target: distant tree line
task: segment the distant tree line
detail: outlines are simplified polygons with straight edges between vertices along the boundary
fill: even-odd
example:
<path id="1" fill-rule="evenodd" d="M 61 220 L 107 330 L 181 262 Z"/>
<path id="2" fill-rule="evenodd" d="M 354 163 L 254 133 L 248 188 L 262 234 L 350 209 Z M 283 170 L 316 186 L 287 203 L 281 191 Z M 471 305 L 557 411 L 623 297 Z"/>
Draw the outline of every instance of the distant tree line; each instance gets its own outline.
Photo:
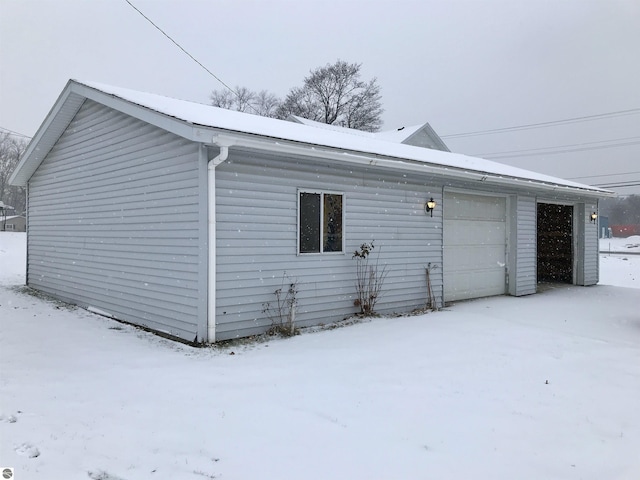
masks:
<path id="1" fill-rule="evenodd" d="M 26 189 L 22 187 L 11 186 L 8 181 L 10 176 L 17 165 L 21 156 L 27 145 L 26 141 L 5 132 L 0 132 L 0 200 L 6 205 L 12 206 L 16 215 L 24 213 L 26 209 Z M 8 216 L 12 212 L 6 212 Z"/>
<path id="2" fill-rule="evenodd" d="M 265 90 L 254 91 L 242 86 L 237 86 L 233 92 L 225 89 L 215 90 L 211 93 L 211 104 L 218 107 L 280 119 L 285 119 L 290 115 L 294 115 L 318 122 L 373 132 L 378 130 L 382 124 L 381 118 L 382 112 L 380 88 L 375 77 L 368 81 L 361 80 L 361 64 L 339 60 L 332 64 L 328 64 L 310 71 L 309 75 L 305 77 L 301 86 L 291 88 L 285 98 L 281 99 L 274 94 Z"/>
<path id="3" fill-rule="evenodd" d="M 601 216 L 605 216 L 609 218 L 609 225 L 640 225 L 640 195 L 629 195 L 631 196 L 620 197 L 609 199 L 601 200 L 599 211 Z"/>

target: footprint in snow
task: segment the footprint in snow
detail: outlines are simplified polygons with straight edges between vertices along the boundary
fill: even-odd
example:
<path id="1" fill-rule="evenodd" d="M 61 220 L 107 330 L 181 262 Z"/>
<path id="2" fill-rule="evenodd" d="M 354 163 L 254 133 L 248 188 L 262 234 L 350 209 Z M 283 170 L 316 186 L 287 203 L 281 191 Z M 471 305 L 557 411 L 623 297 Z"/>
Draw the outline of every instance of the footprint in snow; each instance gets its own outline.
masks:
<path id="1" fill-rule="evenodd" d="M 86 473 L 88 473 L 88 477 L 93 480 L 125 480 L 120 477 L 115 476 L 110 474 L 107 472 L 100 470 L 94 472 L 90 471 Z"/>
<path id="2" fill-rule="evenodd" d="M 0 414 L 0 422 L 5 423 L 16 423 L 17 421 L 17 417 L 14 415 L 8 415 Z"/>
<path id="3" fill-rule="evenodd" d="M 38 448 L 28 443 L 24 443 L 16 447 L 15 446 L 15 451 L 18 455 L 25 456 L 31 458 L 35 458 L 41 455 Z"/>

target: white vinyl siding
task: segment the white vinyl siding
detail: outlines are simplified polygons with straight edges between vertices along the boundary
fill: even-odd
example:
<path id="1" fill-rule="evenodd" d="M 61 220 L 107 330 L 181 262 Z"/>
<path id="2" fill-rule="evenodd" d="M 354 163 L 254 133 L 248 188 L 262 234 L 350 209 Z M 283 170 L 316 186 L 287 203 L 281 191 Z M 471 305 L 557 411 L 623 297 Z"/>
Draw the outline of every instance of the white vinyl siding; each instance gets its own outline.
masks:
<path id="1" fill-rule="evenodd" d="M 198 269 L 203 257 L 199 243 L 199 189 L 202 185 L 198 175 L 198 145 L 91 101 L 87 101 L 29 181 L 28 283 L 35 288 L 76 304 L 93 307 L 123 320 L 192 341 L 196 338 L 198 317 L 206 314 L 199 298 Z"/>
<path id="2" fill-rule="evenodd" d="M 592 212 L 597 212 L 597 203 L 581 203 L 577 205 L 577 224 L 579 235 L 578 239 L 577 260 L 577 273 L 576 284 L 585 286 L 598 284 L 599 279 L 599 265 L 598 222 L 592 222 L 590 217 Z"/>
<path id="3" fill-rule="evenodd" d="M 515 235 L 512 235 L 510 248 L 514 249 L 515 256 L 510 257 L 515 259 L 515 264 L 510 266 L 510 281 L 515 283 L 514 287 L 511 291 L 512 294 L 518 296 L 536 293 L 537 285 L 537 266 L 536 203 L 536 198 L 518 195 L 516 199 L 515 208 L 515 218 L 512 217 L 513 226 L 516 228 Z"/>
<path id="4" fill-rule="evenodd" d="M 298 310 L 295 321 L 302 326 L 333 322 L 357 313 L 355 305 L 355 261 L 351 254 L 364 242 L 375 241 L 374 257 L 379 259 L 380 265 L 387 265 L 388 274 L 376 309 L 381 312 L 404 312 L 424 306 L 426 299 L 426 265 L 431 262 L 441 267 L 442 243 L 441 215 L 437 208 L 432 219 L 424 213 L 424 202 L 431 197 L 441 203 L 440 190 L 392 172 L 379 172 L 336 167 L 319 162 L 311 162 L 232 150 L 229 160 L 216 169 L 217 264 L 216 337 L 221 340 L 263 332 L 271 323 L 263 312 L 265 303 L 275 299 L 274 291 L 282 286 L 283 273 L 298 282 Z M 297 255 L 297 207 L 301 185 L 308 191 L 342 192 L 344 196 L 344 222 L 345 254 L 317 255 Z M 442 279 L 440 267 L 434 271 L 432 279 L 435 296 L 441 300 Z"/>

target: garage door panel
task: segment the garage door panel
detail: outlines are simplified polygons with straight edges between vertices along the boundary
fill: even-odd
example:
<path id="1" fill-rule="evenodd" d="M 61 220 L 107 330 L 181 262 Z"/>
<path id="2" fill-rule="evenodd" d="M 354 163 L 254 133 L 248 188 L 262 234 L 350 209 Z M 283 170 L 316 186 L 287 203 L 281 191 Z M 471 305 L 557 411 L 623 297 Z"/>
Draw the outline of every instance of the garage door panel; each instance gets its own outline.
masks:
<path id="1" fill-rule="evenodd" d="M 445 283 L 444 293 L 447 301 L 453 301 L 484 297 L 504 294 L 504 287 L 500 287 L 499 284 L 504 281 L 504 269 L 500 272 L 484 272 L 482 271 L 467 273 L 459 278 L 457 282 L 451 282 L 450 275 L 445 275 L 444 279 Z M 469 296 L 470 291 L 474 292 L 473 296 Z"/>
<path id="2" fill-rule="evenodd" d="M 506 290 L 505 276 L 506 252 L 506 198 L 454 193 L 446 193 L 444 200 L 444 291 L 445 301 L 452 301 L 504 294 Z"/>
<path id="3" fill-rule="evenodd" d="M 484 222 L 476 220 L 472 221 L 464 220 L 447 221 L 447 228 L 444 232 L 443 237 L 446 245 L 461 245 L 494 244 L 505 245 L 505 222 Z"/>
<path id="4" fill-rule="evenodd" d="M 447 257 L 446 269 L 457 272 L 469 270 L 470 271 L 481 269 L 489 270 L 494 269 L 502 269 L 503 272 L 505 266 L 504 261 L 504 246 L 499 245 L 490 247 L 484 246 L 468 246 L 464 249 L 456 250 L 451 255 Z M 445 253 L 451 250 L 445 248 Z"/>
<path id="5" fill-rule="evenodd" d="M 504 198 L 475 195 L 461 194 L 452 193 L 446 195 L 449 200 L 444 208 L 444 219 L 458 219 L 475 220 L 479 219 L 488 220 L 504 221 L 506 210 L 506 203 Z"/>

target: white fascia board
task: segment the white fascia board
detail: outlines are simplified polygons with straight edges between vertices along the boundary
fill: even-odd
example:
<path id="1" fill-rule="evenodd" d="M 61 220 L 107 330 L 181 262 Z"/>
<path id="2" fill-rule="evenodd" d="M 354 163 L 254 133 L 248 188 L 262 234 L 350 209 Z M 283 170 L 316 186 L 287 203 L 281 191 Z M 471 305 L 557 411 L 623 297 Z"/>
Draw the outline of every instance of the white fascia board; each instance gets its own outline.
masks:
<path id="1" fill-rule="evenodd" d="M 203 141 L 205 136 L 209 136 L 209 144 L 233 146 L 278 153 L 335 160 L 342 162 L 378 168 L 448 177 L 462 180 L 482 182 L 483 185 L 501 185 L 522 188 L 559 195 L 567 195 L 594 198 L 601 198 L 615 195 L 615 193 L 599 190 L 592 190 L 569 186 L 543 182 L 524 178 L 502 176 L 495 174 L 443 166 L 412 160 L 379 156 L 358 152 L 331 149 L 327 147 L 256 136 L 250 136 L 236 132 L 222 132 L 203 128 L 194 129 L 199 141 Z"/>
<path id="2" fill-rule="evenodd" d="M 193 133 L 193 125 L 184 120 L 175 118 L 147 107 L 139 105 L 133 102 L 79 83 L 73 82 L 73 91 L 89 99 L 97 102 L 140 120 L 177 135 L 191 140 Z"/>
<path id="3" fill-rule="evenodd" d="M 42 161 L 53 145 L 44 145 L 43 140 L 46 134 L 51 134 L 53 129 L 57 130 L 56 141 L 63 132 L 67 125 L 58 125 L 56 129 L 55 123 L 64 107 L 69 105 L 69 98 L 72 92 L 71 87 L 72 82 L 69 81 L 50 110 L 34 136 L 23 153 L 21 159 L 9 178 L 9 184 L 19 186 L 26 186 L 29 179 Z"/>
<path id="4" fill-rule="evenodd" d="M 193 140 L 194 126 L 188 122 L 167 115 L 82 84 L 70 79 L 24 152 L 21 159 L 9 180 L 11 185 L 25 186 L 30 178 L 63 133 L 83 103 L 87 99 L 91 100 L 153 125 L 182 137 Z"/>

